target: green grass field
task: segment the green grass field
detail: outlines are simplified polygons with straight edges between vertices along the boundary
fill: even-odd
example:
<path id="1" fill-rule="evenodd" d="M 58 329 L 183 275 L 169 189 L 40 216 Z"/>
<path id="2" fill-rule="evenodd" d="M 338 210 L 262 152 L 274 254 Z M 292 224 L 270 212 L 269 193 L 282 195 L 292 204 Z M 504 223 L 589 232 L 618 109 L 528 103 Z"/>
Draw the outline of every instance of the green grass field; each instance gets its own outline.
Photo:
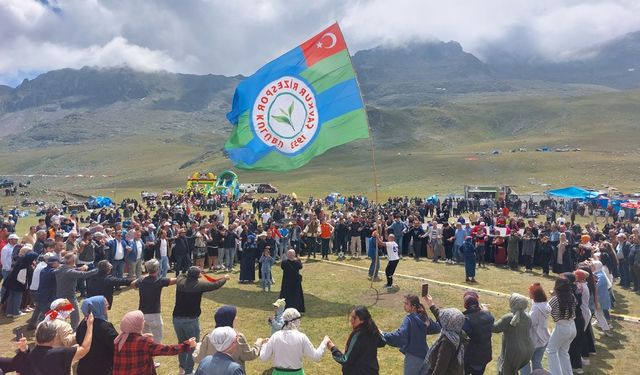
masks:
<path id="1" fill-rule="evenodd" d="M 404 315 L 402 308 L 402 297 L 408 293 L 418 293 L 423 277 L 443 282 L 459 283 L 463 276 L 463 267 L 404 259 L 400 263 L 397 274 L 415 277 L 395 277 L 398 289 L 383 292 L 382 283 L 375 283 L 373 290 L 366 278 L 367 260 L 346 261 L 343 265 L 332 262 L 306 261 L 303 268 L 305 296 L 307 311 L 302 321 L 301 330 L 307 334 L 313 343 L 319 343 L 326 333 L 343 349 L 349 331 L 347 317 L 351 307 L 360 304 L 368 306 L 380 328 L 386 331 L 396 329 L 400 324 Z M 270 329 L 265 320 L 272 311 L 271 304 L 278 296 L 278 291 L 264 292 L 256 285 L 243 285 L 238 283 L 236 276 L 220 290 L 206 294 L 202 304 L 203 312 L 200 320 L 203 334 L 214 329 L 213 314 L 216 308 L 224 304 L 230 304 L 238 307 L 237 329 L 245 334 L 250 341 L 269 335 Z M 625 322 L 614 322 L 614 337 L 609 338 L 601 336 L 598 330 L 594 329 L 597 339 L 597 355 L 591 358 L 591 365 L 585 368 L 587 374 L 613 374 L 634 373 L 635 361 L 640 360 L 640 355 L 635 349 L 639 344 L 640 324 Z M 478 288 L 508 293 L 513 291 L 524 293 L 531 282 L 542 280 L 545 288 L 549 289 L 553 282 L 549 279 L 490 267 L 477 272 Z M 465 286 L 431 284 L 430 291 L 439 306 L 461 307 Z M 117 327 L 120 318 L 125 312 L 137 308 L 137 290 L 125 290 L 115 297 L 113 309 L 109 318 Z M 401 374 L 403 356 L 394 348 L 386 347 L 379 351 L 381 374 Z M 175 299 L 175 287 L 168 287 L 163 292 L 164 343 L 176 342 L 172 326 L 171 313 Z M 0 334 L 4 355 L 11 355 L 10 342 L 13 337 L 12 330 L 26 322 L 25 317 L 12 321 L 0 318 Z M 305 363 L 305 372 L 309 374 L 339 374 L 339 369 L 327 352 L 320 363 Z M 508 311 L 507 298 L 480 292 L 482 302 L 490 305 L 491 310 L 497 317 Z M 623 312 L 637 313 L 639 297 L 624 291 L 616 294 Z M 162 365 L 159 369 L 159 374 L 175 374 L 177 369 L 177 357 L 159 358 Z M 259 374 L 268 369 L 270 365 L 257 360 L 247 364 L 248 374 Z M 501 340 L 500 335 L 493 335 L 494 361 L 489 366 L 487 373 L 494 373 Z M 274 267 L 274 276 L 278 287 L 282 278 L 279 267 Z M 427 341 L 431 344 L 436 337 L 429 337 Z"/>

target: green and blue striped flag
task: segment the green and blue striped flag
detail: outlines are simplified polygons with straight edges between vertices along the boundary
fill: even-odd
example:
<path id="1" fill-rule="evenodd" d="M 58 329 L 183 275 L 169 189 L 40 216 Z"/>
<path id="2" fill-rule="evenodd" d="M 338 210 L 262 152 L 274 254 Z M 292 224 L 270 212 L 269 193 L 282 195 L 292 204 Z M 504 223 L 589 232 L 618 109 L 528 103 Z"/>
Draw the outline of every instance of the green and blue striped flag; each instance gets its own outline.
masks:
<path id="1" fill-rule="evenodd" d="M 339 27 L 336 23 L 294 49 L 267 64 L 239 84 L 234 94 L 232 110 L 226 116 L 233 125 L 232 134 L 224 146 L 228 155 L 237 167 L 244 169 L 286 171 L 303 166 L 314 157 L 322 154 L 331 148 L 359 139 L 369 137 L 367 117 L 347 47 Z"/>

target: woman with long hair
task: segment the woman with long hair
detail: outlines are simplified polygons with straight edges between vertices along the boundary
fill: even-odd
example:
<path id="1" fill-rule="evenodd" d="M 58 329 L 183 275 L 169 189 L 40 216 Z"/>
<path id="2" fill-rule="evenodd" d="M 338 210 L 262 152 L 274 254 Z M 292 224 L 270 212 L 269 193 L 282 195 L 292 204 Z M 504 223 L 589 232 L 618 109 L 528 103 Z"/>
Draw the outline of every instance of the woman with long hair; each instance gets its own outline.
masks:
<path id="1" fill-rule="evenodd" d="M 530 332 L 530 336 L 535 348 L 530 362 L 525 365 L 520 371 L 520 375 L 527 375 L 531 374 L 532 370 L 543 369 L 542 362 L 550 336 L 547 324 L 551 311 L 547 301 L 547 296 L 541 284 L 536 282 L 530 285 L 529 290 L 529 296 L 532 300 L 533 304 L 530 310 L 529 314 L 532 324 Z"/>
<path id="2" fill-rule="evenodd" d="M 379 374 L 379 366 L 377 358 L 377 348 L 385 346 L 385 342 L 381 335 L 377 326 L 367 308 L 363 306 L 358 306 L 352 309 L 349 317 L 352 330 L 347 340 L 344 353 L 339 350 L 330 339 L 326 346 L 331 352 L 334 360 L 342 366 L 342 375 L 375 375 Z"/>
<path id="3" fill-rule="evenodd" d="M 565 277 L 556 279 L 553 292 L 553 296 L 549 302 L 551 309 L 551 315 L 555 323 L 554 329 L 550 337 L 546 351 L 548 359 L 549 367 L 550 372 L 555 375 L 572 375 L 573 373 L 569 354 L 569 350 L 571 343 L 576 335 L 576 327 L 574 322 L 577 302 L 571 287 L 572 281 Z"/>
<path id="4" fill-rule="evenodd" d="M 428 317 L 424 306 L 416 295 L 409 294 L 404 297 L 404 309 L 407 314 L 404 319 L 402 324 L 396 331 L 383 333 L 383 337 L 388 345 L 400 348 L 401 353 L 405 354 L 404 365 L 404 375 L 425 374 L 427 369 L 424 360 L 428 350 L 426 335 L 440 333 L 441 329 L 440 324 L 432 320 Z"/>

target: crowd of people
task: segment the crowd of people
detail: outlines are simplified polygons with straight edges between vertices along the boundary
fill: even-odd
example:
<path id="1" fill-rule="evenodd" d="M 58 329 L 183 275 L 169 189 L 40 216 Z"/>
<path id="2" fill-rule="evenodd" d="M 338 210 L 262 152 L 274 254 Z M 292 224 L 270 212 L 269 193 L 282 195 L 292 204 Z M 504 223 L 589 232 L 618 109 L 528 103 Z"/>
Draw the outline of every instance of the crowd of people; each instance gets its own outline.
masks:
<path id="1" fill-rule="evenodd" d="M 284 194 L 223 210 L 218 206 L 203 212 L 190 195 L 179 195 L 152 207 L 127 199 L 118 207 L 98 209 L 84 217 L 52 207 L 22 237 L 15 232 L 18 216 L 3 215 L 0 232 L 0 261 L 2 265 L 2 305 L 8 319 L 31 313 L 26 329 L 35 330 L 36 347 L 28 349 L 24 339 L 19 339 L 17 356 L 2 363 L 2 370 L 31 374 L 68 374 L 72 363 L 78 362 L 77 373 L 101 372 L 105 374 L 155 374 L 157 356 L 178 354 L 180 374 L 243 374 L 246 361 L 258 358 L 272 363 L 275 374 L 301 373 L 304 356 L 319 362 L 327 347 L 346 374 L 378 374 L 377 349 L 385 345 L 399 347 L 404 356 L 404 374 L 482 374 L 491 357 L 491 333 L 503 333 L 502 350 L 497 362 L 501 375 L 539 371 L 546 352 L 552 375 L 579 373 L 595 349 L 592 321 L 607 335 L 612 335 L 609 312 L 616 300 L 612 291 L 617 278 L 621 287 L 640 291 L 640 230 L 637 223 L 621 217 L 608 217 L 601 229 L 591 223 L 583 227 L 563 217 L 564 204 L 548 204 L 545 220 L 539 223 L 518 211 L 524 202 L 446 199 L 434 202 L 420 198 L 396 197 L 378 204 L 360 196 L 347 197 L 342 205 L 315 199 L 301 200 Z M 403 304 L 408 315 L 396 332 L 380 332 L 366 307 L 354 307 L 349 318 L 352 330 L 343 353 L 327 336 L 317 348 L 299 329 L 305 309 L 300 257 L 325 259 L 370 258 L 369 279 L 377 282 L 381 259 L 386 259 L 386 288 L 393 288 L 393 276 L 402 258 L 464 264 L 465 282 L 474 283 L 476 269 L 490 263 L 514 269 L 540 267 L 544 275 L 558 274 L 550 301 L 538 283 L 528 290 L 533 303 L 528 313 L 529 298 L 515 294 L 508 300 L 512 311 L 496 321 L 474 292 L 464 294 L 464 312 L 453 308 L 438 309 L 429 295 L 423 297 L 433 316 L 431 320 L 418 296 L 407 295 Z M 237 310 L 229 305 L 215 312 L 216 328 L 200 341 L 201 295 L 222 287 L 239 264 L 238 282 L 258 284 L 267 292 L 275 282 L 270 268 L 276 263 L 283 271 L 281 292 L 272 321 L 272 337 L 258 339 L 253 346 L 232 326 Z M 125 314 L 117 331 L 107 318 L 114 301 L 114 292 L 122 288 L 136 288 L 139 294 L 139 309 Z M 175 285 L 176 297 L 172 317 L 178 345 L 163 345 L 162 289 Z M 551 335 L 546 328 L 549 316 L 556 324 Z M 426 336 L 440 334 L 429 349 Z"/>

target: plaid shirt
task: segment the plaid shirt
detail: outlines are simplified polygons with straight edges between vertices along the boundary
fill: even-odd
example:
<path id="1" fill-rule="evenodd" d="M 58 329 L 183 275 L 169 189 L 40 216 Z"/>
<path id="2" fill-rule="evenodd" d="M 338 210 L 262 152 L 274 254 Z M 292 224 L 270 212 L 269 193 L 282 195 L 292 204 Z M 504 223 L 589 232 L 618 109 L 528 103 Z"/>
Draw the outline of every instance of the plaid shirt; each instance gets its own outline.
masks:
<path id="1" fill-rule="evenodd" d="M 184 343 L 175 345 L 164 345 L 155 343 L 151 337 L 143 336 L 139 334 L 130 334 L 119 352 L 116 346 L 114 352 L 113 375 L 156 375 L 153 356 L 165 356 L 176 355 L 182 352 L 188 352 L 190 348 L 188 343 Z"/>

